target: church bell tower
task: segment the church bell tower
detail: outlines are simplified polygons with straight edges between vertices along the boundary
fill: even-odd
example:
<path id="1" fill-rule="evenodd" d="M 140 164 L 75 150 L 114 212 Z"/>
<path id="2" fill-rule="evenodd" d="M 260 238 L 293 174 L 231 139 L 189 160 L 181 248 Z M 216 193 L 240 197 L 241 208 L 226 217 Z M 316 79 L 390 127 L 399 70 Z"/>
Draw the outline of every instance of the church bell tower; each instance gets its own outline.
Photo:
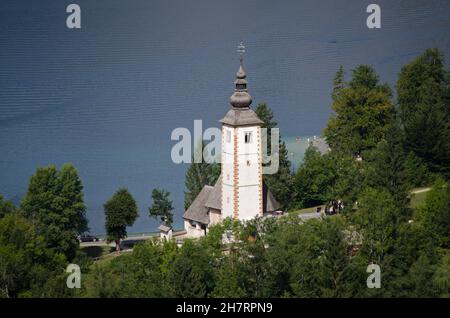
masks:
<path id="1" fill-rule="evenodd" d="M 236 73 L 235 90 L 230 99 L 231 108 L 220 122 L 222 123 L 222 198 L 221 207 L 222 218 L 230 217 L 241 220 L 248 220 L 263 215 L 263 195 L 262 162 L 261 129 L 262 122 L 250 107 L 252 100 L 247 88 L 246 74 L 243 64 L 244 45 L 242 43 L 237 47 L 240 55 L 240 64 L 238 72 Z"/>

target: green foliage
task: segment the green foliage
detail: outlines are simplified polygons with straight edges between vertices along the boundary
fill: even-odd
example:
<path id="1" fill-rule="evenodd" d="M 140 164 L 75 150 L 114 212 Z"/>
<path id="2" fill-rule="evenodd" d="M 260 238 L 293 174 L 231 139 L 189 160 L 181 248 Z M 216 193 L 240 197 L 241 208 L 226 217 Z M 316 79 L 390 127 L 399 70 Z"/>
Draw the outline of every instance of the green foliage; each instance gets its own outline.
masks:
<path id="1" fill-rule="evenodd" d="M 201 163 L 194 162 L 194 153 L 192 156 L 192 162 L 189 168 L 186 173 L 185 180 L 185 184 L 187 191 L 185 191 L 185 198 L 184 203 L 185 209 L 188 209 L 205 185 L 214 185 L 221 173 L 221 168 L 220 164 L 216 163 L 208 163 L 206 159 L 202 156 L 203 159 Z M 196 148 L 195 152 L 202 154 L 205 146 L 202 140 L 202 143 Z"/>
<path id="2" fill-rule="evenodd" d="M 411 188 L 421 187 L 426 186 L 432 183 L 435 177 L 429 170 L 424 160 L 416 155 L 411 151 L 406 156 L 404 165 L 405 173 L 407 181 Z"/>
<path id="3" fill-rule="evenodd" d="M 240 269 L 241 264 L 239 260 L 239 255 L 233 254 L 228 257 L 225 257 L 218 267 L 215 274 L 215 288 L 209 296 L 215 298 L 237 298 L 246 297 L 245 287 L 241 285 L 243 281 L 242 276 Z"/>
<path id="4" fill-rule="evenodd" d="M 4 217 L 5 215 L 16 211 L 16 208 L 13 203 L 9 201 L 4 199 L 4 198 L 1 194 L 0 197 L 0 218 Z"/>
<path id="5" fill-rule="evenodd" d="M 355 156 L 360 155 L 365 151 L 374 148 L 380 140 L 384 137 L 387 125 L 392 117 L 393 112 L 392 93 L 390 88 L 385 84 L 379 84 L 378 77 L 373 69 L 369 66 L 361 65 L 354 69 L 351 81 L 347 84 L 343 84 L 342 75 L 339 70 L 336 78 L 338 85 L 338 92 L 333 92 L 333 101 L 332 108 L 336 114 L 329 119 L 328 125 L 323 132 L 331 148 Z"/>
<path id="6" fill-rule="evenodd" d="M 74 257 L 78 246 L 76 235 L 88 230 L 86 215 L 86 208 L 83 197 L 83 187 L 81 181 L 75 168 L 72 164 L 65 164 L 59 171 L 53 166 L 37 169 L 36 173 L 30 178 L 28 189 L 26 194 L 22 201 L 20 209 L 26 217 L 36 224 L 38 230 L 44 237 L 48 246 L 65 255 L 69 260 Z"/>
<path id="7" fill-rule="evenodd" d="M 409 216 L 409 194 L 410 186 L 407 179 L 405 163 L 406 159 L 403 147 L 403 137 L 402 132 L 398 124 L 394 121 L 390 125 L 387 131 L 385 139 L 381 141 L 370 155 L 368 159 L 370 162 L 367 179 L 367 184 L 372 187 L 382 190 L 386 190 L 391 195 L 395 202 L 397 211 L 402 214 L 405 221 Z"/>
<path id="8" fill-rule="evenodd" d="M 424 206 L 419 207 L 416 213 L 415 218 L 422 226 L 427 237 L 433 240 L 433 245 L 446 248 L 450 248 L 450 190 L 448 184 L 442 179 L 438 179 L 433 186 L 432 190 L 427 195 Z"/>
<path id="9" fill-rule="evenodd" d="M 162 222 L 170 226 L 172 225 L 173 221 L 173 209 L 172 200 L 170 200 L 170 193 L 162 189 L 154 189 L 152 192 L 152 198 L 153 202 L 151 207 L 149 209 L 149 213 L 151 217 L 157 218 L 159 217 Z"/>
<path id="10" fill-rule="evenodd" d="M 377 264 L 382 265 L 386 262 L 386 258 L 392 254 L 395 243 L 398 216 L 396 214 L 396 205 L 394 200 L 390 194 L 386 191 L 382 191 L 369 188 L 363 191 L 358 202 L 358 209 L 354 216 L 354 220 L 362 234 L 363 238 L 362 252 L 367 256 L 368 261 Z"/>
<path id="11" fill-rule="evenodd" d="M 138 208 L 135 200 L 126 188 L 121 188 L 104 204 L 104 208 L 106 219 L 105 227 L 107 232 L 108 240 L 114 240 L 116 243 L 116 248 L 120 250 L 120 239 L 124 238 L 127 234 L 126 227 L 132 225 L 138 216 Z"/>
<path id="12" fill-rule="evenodd" d="M 367 164 L 365 161 L 358 161 L 354 159 L 354 157 L 347 155 L 343 155 L 332 151 L 329 155 L 336 165 L 335 172 L 336 170 L 336 179 L 333 188 L 333 198 L 341 199 L 345 204 L 345 210 L 349 212 L 353 209 L 354 205 L 364 186 L 366 178 Z"/>
<path id="13" fill-rule="evenodd" d="M 340 218 L 322 220 L 315 220 L 302 225 L 300 234 L 299 243 L 296 247 L 296 255 L 294 259 L 292 274 L 290 279 L 293 293 L 294 296 L 303 297 L 349 297 L 357 293 L 358 288 L 354 286 L 354 279 L 358 277 L 353 269 L 350 256 L 350 247 L 345 237 L 345 231 L 346 227 Z"/>
<path id="14" fill-rule="evenodd" d="M 211 268 L 208 268 L 208 255 L 201 249 L 196 246 L 190 241 L 186 241 L 170 266 L 167 276 L 166 286 L 168 290 L 168 295 L 171 297 L 194 298 L 201 298 L 206 296 L 208 282 L 211 283 L 208 279 L 211 275 Z"/>
<path id="15" fill-rule="evenodd" d="M 427 49 L 423 54 L 402 68 L 397 83 L 398 102 L 400 114 L 405 131 L 407 149 L 412 151 L 426 162 L 432 171 L 448 174 L 450 170 L 450 82 L 449 71 L 444 68 L 444 59 L 442 53 L 435 49 Z"/>
<path id="16" fill-rule="evenodd" d="M 306 150 L 303 164 L 299 168 L 294 176 L 295 198 L 295 203 L 299 209 L 318 205 L 326 202 L 332 199 L 332 191 L 336 176 L 336 166 L 333 158 L 329 155 L 321 155 L 319 151 L 311 146 Z"/>
<path id="17" fill-rule="evenodd" d="M 433 286 L 436 290 L 438 295 L 441 295 L 442 297 L 449 298 L 450 296 L 450 250 L 445 250 L 441 259 L 437 265 L 432 279 L 433 283 Z"/>
<path id="18" fill-rule="evenodd" d="M 31 297 L 62 296 L 48 286 L 55 280 L 62 278 L 65 261 L 64 255 L 54 252 L 54 250 L 46 248 L 45 238 L 38 234 L 37 230 L 33 224 L 18 213 L 10 213 L 0 220 L 0 298 L 19 297 Z"/>
<path id="19" fill-rule="evenodd" d="M 280 135 L 278 157 L 279 155 L 279 168 L 276 174 L 268 175 L 264 175 L 264 180 L 272 193 L 276 199 L 281 205 L 284 210 L 291 206 L 293 194 L 292 190 L 293 180 L 290 169 L 291 169 L 291 164 L 288 158 L 288 151 L 284 141 L 281 141 L 281 137 Z M 275 121 L 273 111 L 264 103 L 259 103 L 254 111 L 263 122 L 262 128 L 267 128 L 267 150 L 268 154 L 271 154 L 271 129 L 277 127 L 277 122 Z"/>
<path id="20" fill-rule="evenodd" d="M 336 101 L 339 97 L 340 94 L 342 90 L 345 86 L 346 84 L 344 79 L 345 73 L 343 66 L 341 65 L 336 73 L 336 74 L 333 80 L 333 86 L 332 97 L 333 101 Z"/>

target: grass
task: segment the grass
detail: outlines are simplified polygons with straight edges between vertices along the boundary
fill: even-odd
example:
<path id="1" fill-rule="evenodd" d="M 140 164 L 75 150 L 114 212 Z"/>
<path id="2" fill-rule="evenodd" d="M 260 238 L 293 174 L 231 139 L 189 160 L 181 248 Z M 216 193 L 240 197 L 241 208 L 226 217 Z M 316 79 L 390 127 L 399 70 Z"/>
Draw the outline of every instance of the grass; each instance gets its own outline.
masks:
<path id="1" fill-rule="evenodd" d="M 81 247 L 81 250 L 87 254 L 90 257 L 94 259 L 94 258 L 98 258 L 103 257 L 115 251 L 115 248 L 110 246 L 104 245 L 106 246 L 87 246 Z"/>
<path id="2" fill-rule="evenodd" d="M 289 212 L 289 214 L 296 214 L 311 213 L 316 212 L 318 207 L 321 207 L 323 212 L 325 208 L 325 205 L 318 205 L 320 206 L 316 206 L 302 209 L 296 210 Z"/>
<path id="3" fill-rule="evenodd" d="M 428 192 L 429 191 L 424 191 L 426 192 L 412 193 L 411 192 L 411 196 L 410 207 L 414 209 L 415 209 L 424 204 L 426 196 Z M 316 212 L 318 207 L 322 207 L 322 212 L 325 208 L 325 205 L 318 205 L 320 206 L 316 206 L 297 210 L 295 210 L 288 213 L 293 214 L 299 214 Z M 413 190 L 417 191 L 424 189 L 430 189 L 428 188 L 418 188 Z"/>
<path id="4" fill-rule="evenodd" d="M 423 192 L 419 193 L 411 194 L 411 198 L 410 205 L 411 208 L 415 209 L 424 203 L 426 196 L 428 192 Z"/>

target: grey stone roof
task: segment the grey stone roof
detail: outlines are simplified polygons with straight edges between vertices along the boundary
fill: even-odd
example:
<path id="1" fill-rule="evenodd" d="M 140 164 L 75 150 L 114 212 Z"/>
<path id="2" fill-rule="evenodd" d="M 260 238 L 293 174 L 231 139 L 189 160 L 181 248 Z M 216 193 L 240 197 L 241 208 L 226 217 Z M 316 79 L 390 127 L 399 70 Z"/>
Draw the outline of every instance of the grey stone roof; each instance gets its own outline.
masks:
<path id="1" fill-rule="evenodd" d="M 279 210 L 281 206 L 279 203 L 268 188 L 265 182 L 263 182 L 263 201 L 264 213 L 271 212 Z"/>
<path id="2" fill-rule="evenodd" d="M 182 218 L 202 223 L 203 224 L 209 224 L 208 206 L 205 205 L 211 191 L 212 191 L 213 187 L 208 185 L 205 185 L 198 195 L 184 214 Z"/>
<path id="3" fill-rule="evenodd" d="M 250 108 L 238 108 L 232 107 L 227 113 L 224 118 L 221 119 L 220 122 L 227 125 L 234 126 L 257 125 L 262 125 L 263 121 L 260 120 L 255 112 Z"/>
<path id="4" fill-rule="evenodd" d="M 324 138 L 315 138 L 317 139 L 313 139 L 310 143 L 313 147 L 317 148 L 318 151 L 322 154 L 324 154 L 331 150 L 328 144 Z"/>
<path id="5" fill-rule="evenodd" d="M 169 232 L 172 228 L 164 224 L 162 224 L 159 226 L 159 230 L 165 232 Z"/>
<path id="6" fill-rule="evenodd" d="M 206 184 L 199 194 L 185 213 L 183 217 L 184 219 L 196 221 L 205 224 L 209 224 L 209 217 L 208 213 L 209 209 L 213 209 L 221 211 L 221 201 L 222 195 L 221 190 L 222 176 L 220 176 L 213 187 Z M 280 209 L 280 205 L 266 185 L 263 181 L 263 211 L 264 213 L 276 211 Z"/>
<path id="7" fill-rule="evenodd" d="M 214 187 L 210 193 L 205 205 L 209 208 L 215 209 L 220 211 L 221 209 L 221 200 L 222 196 L 221 187 L 222 179 L 222 175 L 220 175 L 214 186 Z"/>

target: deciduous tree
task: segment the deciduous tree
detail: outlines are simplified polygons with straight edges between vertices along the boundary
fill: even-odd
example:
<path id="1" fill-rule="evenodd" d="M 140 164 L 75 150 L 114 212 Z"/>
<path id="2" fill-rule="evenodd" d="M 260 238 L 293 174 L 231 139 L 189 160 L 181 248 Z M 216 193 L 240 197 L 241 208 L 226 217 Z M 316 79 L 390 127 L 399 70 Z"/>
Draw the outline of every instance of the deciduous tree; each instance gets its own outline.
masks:
<path id="1" fill-rule="evenodd" d="M 120 188 L 104 205 L 104 210 L 106 218 L 105 226 L 107 234 L 109 240 L 115 241 L 116 245 L 116 250 L 120 252 L 120 240 L 127 236 L 127 232 L 126 227 L 132 225 L 138 216 L 138 208 L 135 200 L 126 188 Z"/>

